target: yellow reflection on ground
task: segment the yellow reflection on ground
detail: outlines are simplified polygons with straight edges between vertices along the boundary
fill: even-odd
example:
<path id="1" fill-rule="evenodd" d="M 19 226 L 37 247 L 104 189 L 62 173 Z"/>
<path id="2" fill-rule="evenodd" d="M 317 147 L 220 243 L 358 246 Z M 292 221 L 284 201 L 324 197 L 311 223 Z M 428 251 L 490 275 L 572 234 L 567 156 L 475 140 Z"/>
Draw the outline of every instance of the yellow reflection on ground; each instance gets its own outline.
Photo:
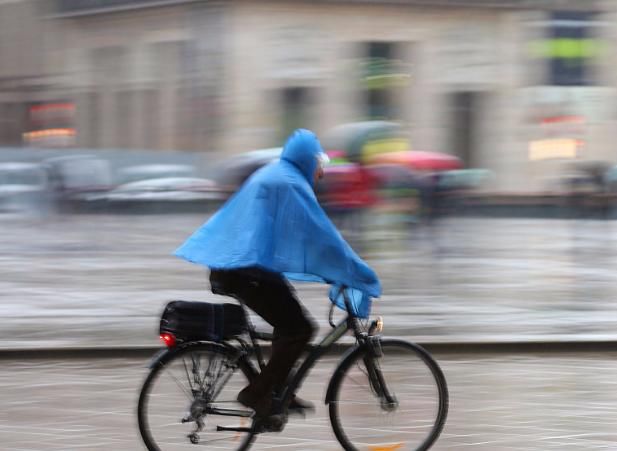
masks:
<path id="1" fill-rule="evenodd" d="M 403 443 L 397 443 L 399 444 L 383 445 L 373 445 L 369 446 L 369 450 L 372 451 L 389 451 L 401 449 L 403 447 Z"/>

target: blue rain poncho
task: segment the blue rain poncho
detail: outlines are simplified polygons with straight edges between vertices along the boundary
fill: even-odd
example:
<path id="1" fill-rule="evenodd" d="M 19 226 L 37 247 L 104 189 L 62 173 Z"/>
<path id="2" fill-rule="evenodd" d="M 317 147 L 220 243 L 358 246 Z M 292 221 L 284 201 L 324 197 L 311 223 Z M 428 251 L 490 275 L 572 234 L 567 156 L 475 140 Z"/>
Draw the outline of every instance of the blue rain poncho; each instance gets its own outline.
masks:
<path id="1" fill-rule="evenodd" d="M 370 298 L 381 296 L 380 283 L 374 271 L 354 252 L 329 219 L 317 201 L 313 188 L 313 178 L 322 148 L 315 134 L 307 130 L 296 130 L 287 141 L 279 161 L 268 165 L 255 172 L 226 204 L 175 251 L 176 256 L 213 269 L 233 269 L 257 266 L 269 271 L 280 273 L 292 280 L 325 282 L 334 285 L 330 291 L 330 299 L 344 310 L 339 288 L 346 285 L 356 315 L 366 318 L 370 310 Z"/>

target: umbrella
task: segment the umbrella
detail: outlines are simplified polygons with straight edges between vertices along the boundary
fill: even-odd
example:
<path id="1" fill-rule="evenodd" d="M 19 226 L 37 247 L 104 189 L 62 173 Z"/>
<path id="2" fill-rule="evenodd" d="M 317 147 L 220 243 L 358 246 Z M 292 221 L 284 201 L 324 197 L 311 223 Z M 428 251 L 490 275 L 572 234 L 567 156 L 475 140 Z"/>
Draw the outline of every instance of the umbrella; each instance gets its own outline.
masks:
<path id="1" fill-rule="evenodd" d="M 350 161 L 361 163 L 366 160 L 371 156 L 379 153 L 409 149 L 409 141 L 401 126 L 397 123 L 385 121 L 367 121 L 344 124 L 335 127 L 326 134 L 323 143 L 325 147 L 331 151 L 342 151 Z"/>
<path id="2" fill-rule="evenodd" d="M 234 186 L 239 186 L 258 169 L 265 165 L 278 160 L 282 152 L 282 148 L 271 148 L 252 151 L 233 156 L 224 161 L 223 165 L 217 168 L 217 174 L 216 178 L 219 183 Z"/>
<path id="3" fill-rule="evenodd" d="M 330 159 L 330 162 L 328 166 L 341 165 L 345 165 L 351 163 L 346 157 L 345 152 L 340 150 L 336 150 L 330 151 L 329 149 L 326 153 Z"/>
<path id="4" fill-rule="evenodd" d="M 377 155 L 370 158 L 369 162 L 373 164 L 390 164 L 401 165 L 413 170 L 434 171 L 441 171 L 459 169 L 463 166 L 460 159 L 454 156 L 442 153 L 422 151 L 400 151 L 398 152 L 390 152 Z"/>

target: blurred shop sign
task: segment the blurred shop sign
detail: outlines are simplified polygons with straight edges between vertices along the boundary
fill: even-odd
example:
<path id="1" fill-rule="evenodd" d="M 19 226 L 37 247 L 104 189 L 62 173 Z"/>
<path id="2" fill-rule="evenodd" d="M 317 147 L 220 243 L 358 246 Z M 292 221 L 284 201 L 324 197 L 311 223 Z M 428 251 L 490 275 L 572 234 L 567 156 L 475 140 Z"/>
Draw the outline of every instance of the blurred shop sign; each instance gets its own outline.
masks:
<path id="1" fill-rule="evenodd" d="M 587 86 L 568 87 L 554 86 L 541 86 L 521 89 L 521 94 L 520 98 L 523 102 L 527 115 L 532 122 L 540 122 L 548 117 L 562 116 L 567 115 L 584 117 L 587 123 L 595 123 L 615 119 L 617 115 L 617 90 L 609 87 Z"/>
<path id="2" fill-rule="evenodd" d="M 575 87 L 543 86 L 522 89 L 520 97 L 524 103 L 530 125 L 529 160 L 534 161 L 553 159 L 575 159 L 583 156 L 588 138 L 590 126 L 595 123 L 611 120 L 615 118 L 615 89 L 603 87 Z"/>
<path id="3" fill-rule="evenodd" d="M 553 159 L 574 159 L 578 157 L 580 151 L 583 147 L 584 141 L 572 138 L 557 138 L 553 139 L 544 139 L 531 141 L 529 145 L 529 161 L 539 161 Z"/>
<path id="4" fill-rule="evenodd" d="M 363 78 L 362 79 L 367 89 L 383 89 L 391 87 L 403 87 L 408 85 L 411 80 L 411 66 L 406 64 L 399 60 L 386 58 L 372 57 L 361 61 Z"/>
<path id="5" fill-rule="evenodd" d="M 76 107 L 74 103 L 65 100 L 53 102 L 34 103 L 30 104 L 28 110 L 27 131 L 22 134 L 22 139 L 25 144 L 35 147 L 69 147 L 75 144 L 76 131 L 75 128 L 75 117 Z"/>

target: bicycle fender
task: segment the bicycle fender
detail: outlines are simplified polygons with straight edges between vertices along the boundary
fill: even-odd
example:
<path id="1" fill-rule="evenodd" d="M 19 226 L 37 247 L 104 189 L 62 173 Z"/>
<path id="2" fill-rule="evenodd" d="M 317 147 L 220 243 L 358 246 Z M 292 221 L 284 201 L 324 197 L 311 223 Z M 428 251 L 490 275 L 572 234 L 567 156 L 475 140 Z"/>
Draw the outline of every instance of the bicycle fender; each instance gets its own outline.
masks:
<path id="1" fill-rule="evenodd" d="M 334 389 L 340 382 L 340 380 L 343 376 L 345 370 L 349 364 L 348 362 L 356 357 L 360 353 L 365 351 L 365 346 L 355 345 L 346 351 L 341 358 L 330 380 L 326 394 L 325 399 L 325 404 L 329 404 L 334 401 Z"/>
<path id="2" fill-rule="evenodd" d="M 170 351 L 167 349 L 161 349 L 152 357 L 150 362 L 148 366 L 149 370 L 157 366 L 165 357 Z"/>
<path id="3" fill-rule="evenodd" d="M 204 344 L 205 342 L 200 341 L 196 342 L 191 342 L 183 343 L 170 349 L 165 348 L 158 351 L 152 358 L 149 367 L 151 369 L 160 364 L 163 363 L 176 353 L 187 348 L 195 346 Z M 212 342 L 207 342 L 207 344 L 213 347 L 218 347 L 224 349 L 228 349 L 223 345 L 218 343 Z"/>

